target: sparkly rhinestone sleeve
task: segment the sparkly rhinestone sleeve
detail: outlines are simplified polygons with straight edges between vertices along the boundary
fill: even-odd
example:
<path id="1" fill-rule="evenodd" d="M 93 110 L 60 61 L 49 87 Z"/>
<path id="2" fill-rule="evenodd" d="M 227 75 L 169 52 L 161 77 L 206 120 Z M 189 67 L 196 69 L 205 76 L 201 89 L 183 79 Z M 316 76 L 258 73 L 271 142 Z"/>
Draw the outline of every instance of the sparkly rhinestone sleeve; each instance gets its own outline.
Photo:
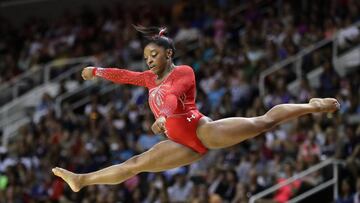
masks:
<path id="1" fill-rule="evenodd" d="M 115 68 L 95 68 L 93 73 L 94 75 L 111 81 L 115 83 L 124 84 L 129 84 L 139 86 L 146 86 L 145 73 L 146 72 L 138 72 Z"/>
<path id="2" fill-rule="evenodd" d="M 160 109 L 160 115 L 166 117 L 173 114 L 177 107 L 180 96 L 186 94 L 187 91 L 191 88 L 195 88 L 195 76 L 193 71 L 191 67 L 186 66 L 182 66 L 182 67 L 177 68 L 176 73 L 174 73 L 174 75 L 172 79 L 173 80 L 173 84 L 169 92 L 165 97 L 164 102 Z"/>

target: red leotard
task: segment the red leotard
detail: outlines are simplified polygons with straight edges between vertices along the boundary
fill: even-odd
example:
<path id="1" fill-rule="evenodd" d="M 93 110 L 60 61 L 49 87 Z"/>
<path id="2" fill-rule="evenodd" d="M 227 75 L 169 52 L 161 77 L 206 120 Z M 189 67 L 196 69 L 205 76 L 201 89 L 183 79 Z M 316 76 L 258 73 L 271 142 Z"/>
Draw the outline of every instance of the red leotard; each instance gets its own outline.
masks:
<path id="1" fill-rule="evenodd" d="M 203 116 L 198 110 L 195 103 L 196 88 L 195 77 L 193 70 L 191 67 L 184 65 L 175 67 L 162 82 L 157 85 L 155 81 L 158 76 L 151 71 L 136 72 L 123 69 L 111 68 L 96 68 L 93 70 L 93 74 L 111 81 L 122 84 L 129 84 L 147 87 L 149 90 L 149 105 L 156 119 L 161 116 L 166 116 L 166 122 L 165 126 L 167 131 L 166 135 L 169 139 L 189 147 L 199 153 L 203 154 L 207 152 L 207 148 L 203 145 L 196 135 L 196 131 L 199 119 Z"/>

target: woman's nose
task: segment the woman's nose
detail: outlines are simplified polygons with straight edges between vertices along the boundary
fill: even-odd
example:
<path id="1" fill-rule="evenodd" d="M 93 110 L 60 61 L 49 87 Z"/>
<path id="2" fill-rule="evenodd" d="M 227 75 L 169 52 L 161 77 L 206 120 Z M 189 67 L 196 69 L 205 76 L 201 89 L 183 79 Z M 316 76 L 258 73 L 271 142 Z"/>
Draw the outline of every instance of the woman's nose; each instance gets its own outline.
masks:
<path id="1" fill-rule="evenodd" d="M 148 66 L 150 66 L 153 62 L 153 60 L 152 59 L 148 59 L 147 62 Z"/>

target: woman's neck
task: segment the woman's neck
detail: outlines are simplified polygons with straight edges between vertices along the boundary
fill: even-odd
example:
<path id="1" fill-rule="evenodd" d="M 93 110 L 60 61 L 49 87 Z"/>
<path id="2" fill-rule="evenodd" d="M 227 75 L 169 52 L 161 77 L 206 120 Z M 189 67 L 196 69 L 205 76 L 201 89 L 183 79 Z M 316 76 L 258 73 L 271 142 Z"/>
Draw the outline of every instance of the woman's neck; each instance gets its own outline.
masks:
<path id="1" fill-rule="evenodd" d="M 157 75 L 158 76 L 158 80 L 160 80 L 164 78 L 174 69 L 175 66 L 172 62 L 165 70 Z"/>

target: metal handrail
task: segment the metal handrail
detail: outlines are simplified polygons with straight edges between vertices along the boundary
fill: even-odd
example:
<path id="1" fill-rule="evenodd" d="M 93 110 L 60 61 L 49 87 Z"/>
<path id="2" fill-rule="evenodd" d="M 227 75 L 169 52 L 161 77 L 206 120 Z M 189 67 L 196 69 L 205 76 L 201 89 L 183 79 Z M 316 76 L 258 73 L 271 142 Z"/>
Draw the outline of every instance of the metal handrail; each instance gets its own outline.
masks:
<path id="1" fill-rule="evenodd" d="M 79 107 L 84 105 L 90 101 L 90 98 L 88 97 L 86 97 L 84 98 L 80 100 L 79 100 L 71 105 L 71 109 L 73 110 L 79 108 Z M 111 85 L 108 85 L 100 90 L 100 94 L 104 95 L 105 94 L 109 93 L 109 92 L 114 90 L 119 87 L 118 86 L 114 84 L 109 84 Z"/>
<path id="2" fill-rule="evenodd" d="M 44 66 L 43 71 L 44 79 L 42 83 L 39 84 L 43 84 L 48 83 L 51 81 L 50 76 L 50 71 L 51 67 L 59 66 L 59 64 L 63 65 L 67 65 L 75 63 L 81 63 L 79 62 L 86 63 L 96 63 L 97 61 L 95 57 L 91 56 L 89 57 L 72 58 L 70 59 L 65 60 L 63 59 L 60 64 L 59 62 L 60 60 L 56 60 L 48 63 Z M 13 104 L 9 103 L 0 108 L 0 114 L 4 113 L 6 111 L 14 105 L 11 105 Z M 22 75 L 16 78 L 14 82 L 16 82 L 15 83 L 20 81 L 25 77 L 32 74 L 34 74 L 30 72 L 27 72 Z M 73 69 L 69 70 L 64 73 L 61 74 L 52 80 L 58 80 L 59 77 L 62 77 L 62 74 L 68 74 L 68 72 L 74 69 L 78 68 L 79 67 L 74 67 Z M 14 102 L 16 103 L 17 100 L 14 100 L 12 103 Z M 3 88 L 0 88 L 0 93 L 2 89 Z"/>
<path id="3" fill-rule="evenodd" d="M 46 69 L 49 69 L 46 67 L 54 66 L 58 64 L 64 64 L 64 65 L 68 64 L 75 63 L 82 60 L 86 60 L 90 58 L 92 58 L 92 56 L 86 56 L 84 57 L 73 58 L 65 59 L 56 59 L 47 63 L 43 65 L 37 65 L 36 64 L 35 69 L 31 69 L 17 76 L 9 81 L 4 83 L 0 85 L 0 91 L 7 87 L 11 86 L 11 84 L 13 84 L 17 83 L 30 76 L 34 74 L 34 71 L 42 70 L 39 68 L 44 67 L 41 69 L 45 72 Z M 43 73 L 44 75 L 47 73 Z"/>
<path id="4" fill-rule="evenodd" d="M 339 31 L 333 35 L 331 39 L 325 39 L 319 42 L 304 49 L 295 55 L 288 58 L 282 61 L 276 63 L 269 68 L 261 72 L 259 77 L 259 81 L 258 83 L 260 95 L 263 96 L 265 95 L 265 78 L 271 74 L 272 74 L 285 67 L 290 64 L 298 62 L 301 64 L 302 60 L 303 57 L 308 54 L 316 50 L 321 48 L 330 43 L 333 43 L 332 54 L 332 61 L 335 62 L 337 58 L 338 50 L 338 48 L 337 37 L 340 31 Z M 296 69 L 297 80 L 299 80 L 300 79 L 302 70 L 302 66 L 297 64 Z M 358 21 L 349 26 L 349 27 L 356 26 L 356 27 L 360 26 L 360 21 Z"/>
<path id="5" fill-rule="evenodd" d="M 4 107 L 8 105 L 13 101 L 23 95 L 27 93 L 28 91 L 24 93 L 21 95 L 18 94 L 19 90 L 19 85 L 17 85 L 28 78 L 32 78 L 35 82 L 39 77 L 43 76 L 42 77 L 36 85 L 37 86 L 47 83 L 51 80 L 50 78 L 51 74 L 51 70 L 59 66 L 63 66 L 78 63 L 94 63 L 97 61 L 95 57 L 91 56 L 85 56 L 87 57 L 83 57 L 64 59 L 57 59 L 43 65 L 39 65 L 34 68 L 29 70 L 13 79 L 1 85 L 0 86 L 0 92 L 3 92 L 8 89 L 11 88 L 12 96 L 11 100 L 8 101 L 4 106 L 0 108 L 0 115 L 3 110 Z"/>
<path id="6" fill-rule="evenodd" d="M 295 203 L 300 201 L 310 196 L 315 193 L 320 191 L 330 186 L 335 184 L 336 183 L 335 179 L 331 179 L 331 180 L 325 182 L 310 190 L 305 192 L 298 196 L 290 200 L 287 201 L 290 203 Z"/>
<path id="7" fill-rule="evenodd" d="M 43 75 L 43 79 L 39 84 L 37 87 L 33 88 L 33 91 L 37 89 L 42 87 L 43 84 L 47 84 L 47 83 L 55 81 L 59 81 L 78 71 L 79 70 L 79 66 L 75 66 L 54 78 L 50 79 L 50 72 L 51 68 L 59 66 L 68 65 L 76 63 L 88 63 L 97 64 L 97 60 L 95 57 L 91 56 L 89 57 L 71 58 L 69 59 L 55 60 L 46 64 L 44 68 L 41 70 Z M 23 95 L 19 98 L 11 102 L 6 104 L 0 108 L 0 129 L 2 129 L 6 126 L 13 122 L 14 122 L 14 120 L 9 118 L 14 118 L 14 114 L 16 113 L 12 112 L 20 109 L 16 108 L 18 106 L 25 102 L 23 100 L 33 92 L 29 91 Z M 28 72 L 23 75 L 19 77 L 21 78 L 15 79 L 20 82 L 23 77 L 27 77 L 30 73 Z M 1 88 L 0 91 L 1 93 Z"/>
<path id="8" fill-rule="evenodd" d="M 259 82 L 258 86 L 259 86 L 260 95 L 264 95 L 265 93 L 265 78 L 271 74 L 285 67 L 290 64 L 294 63 L 298 61 L 301 61 L 302 57 L 332 42 L 332 40 L 326 39 L 323 40 L 317 43 L 306 48 L 295 55 L 288 58 L 273 65 L 269 68 L 261 72 L 259 78 Z M 302 72 L 301 67 L 302 66 L 297 66 L 297 69 L 300 68 L 300 73 Z M 299 77 L 299 74 L 297 74 L 297 77 Z M 299 72 L 299 70 L 296 71 Z"/>
<path id="9" fill-rule="evenodd" d="M 56 115 L 59 116 L 61 115 L 61 106 L 64 100 L 70 98 L 70 97 L 79 93 L 89 88 L 95 84 L 91 81 L 89 81 L 88 85 L 83 85 L 73 91 L 69 92 L 67 92 L 59 96 L 55 99 L 55 104 L 54 106 Z M 85 98 L 87 98 L 86 96 Z"/>
<path id="10" fill-rule="evenodd" d="M 249 200 L 250 203 L 255 203 L 255 201 L 260 199 L 276 191 L 281 188 L 294 182 L 295 181 L 300 179 L 329 165 L 333 165 L 334 169 L 333 175 L 334 177 L 330 180 L 316 187 L 321 187 L 321 189 L 316 189 L 316 191 L 315 192 L 310 190 L 305 193 L 301 194 L 301 196 L 293 199 L 292 201 L 296 202 L 309 196 L 318 191 L 327 187 L 331 185 L 334 185 L 334 199 L 337 199 L 338 195 L 338 173 L 337 175 L 338 170 L 337 167 L 340 162 L 336 159 L 330 158 L 314 166 L 313 166 L 306 170 L 289 178 L 288 179 L 269 188 L 252 196 Z"/>

